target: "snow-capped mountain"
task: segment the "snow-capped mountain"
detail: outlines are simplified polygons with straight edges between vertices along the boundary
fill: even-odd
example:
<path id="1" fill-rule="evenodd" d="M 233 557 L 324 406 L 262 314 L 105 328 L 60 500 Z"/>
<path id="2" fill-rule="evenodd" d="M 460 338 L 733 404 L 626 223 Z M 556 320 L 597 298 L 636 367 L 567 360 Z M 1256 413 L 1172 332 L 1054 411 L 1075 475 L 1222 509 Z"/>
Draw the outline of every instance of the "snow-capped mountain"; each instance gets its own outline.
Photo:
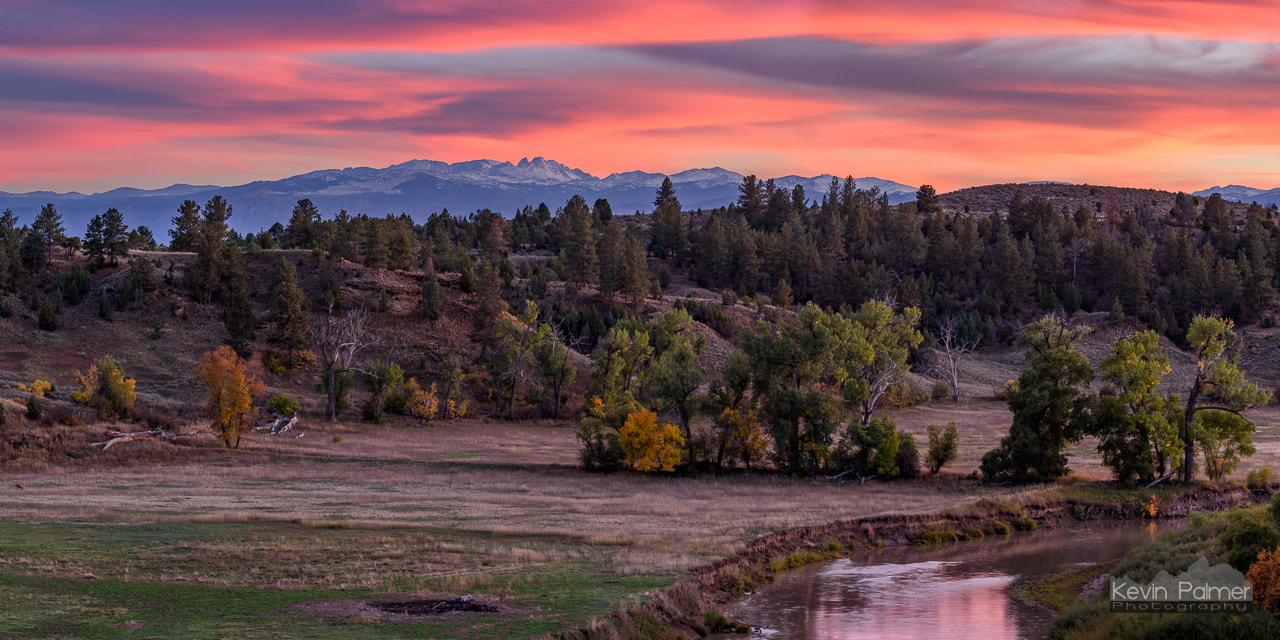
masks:
<path id="1" fill-rule="evenodd" d="M 81 234 L 89 218 L 114 206 L 122 212 L 128 226 L 148 225 L 162 241 L 179 205 L 188 198 L 202 204 L 214 195 L 222 195 L 233 205 L 232 226 L 242 232 L 256 232 L 276 222 L 286 222 L 296 201 L 308 197 L 327 218 L 343 209 L 353 214 L 380 216 L 407 213 L 419 221 L 444 209 L 462 215 L 484 207 L 510 216 L 522 206 L 545 203 L 554 210 L 575 193 L 590 202 L 606 197 L 615 213 L 650 212 L 655 191 L 665 174 L 634 171 L 613 174 L 602 178 L 539 156 L 516 163 L 486 160 L 449 163 L 427 160 L 414 160 L 381 169 L 364 167 L 316 171 L 275 181 L 259 181 L 232 187 L 180 184 L 157 190 L 122 188 L 95 194 L 40 192 L 17 194 L 0 192 L 0 209 L 10 209 L 28 223 L 46 202 L 56 205 L 70 234 Z M 718 167 L 692 169 L 669 175 L 684 209 L 721 207 L 736 200 L 744 175 Z M 861 189 L 879 188 L 894 204 L 914 199 L 916 187 L 871 177 L 854 180 Z M 814 177 L 786 176 L 774 179 L 777 187 L 789 189 L 800 183 L 810 199 L 821 199 L 833 176 L 826 174 Z"/>
<path id="2" fill-rule="evenodd" d="M 1206 197 L 1218 192 L 1223 199 L 1239 202 L 1248 203 L 1256 202 L 1265 206 L 1273 204 L 1280 205 L 1280 188 L 1269 190 L 1238 185 L 1229 185 L 1225 187 L 1215 186 L 1211 188 L 1193 192 L 1194 196 Z"/>

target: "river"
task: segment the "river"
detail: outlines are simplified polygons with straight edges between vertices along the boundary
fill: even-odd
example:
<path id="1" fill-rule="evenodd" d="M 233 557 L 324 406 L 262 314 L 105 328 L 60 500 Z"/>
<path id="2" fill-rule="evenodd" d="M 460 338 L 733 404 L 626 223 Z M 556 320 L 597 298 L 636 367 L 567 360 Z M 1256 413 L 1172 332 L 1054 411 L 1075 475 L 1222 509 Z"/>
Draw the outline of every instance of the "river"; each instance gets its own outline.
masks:
<path id="1" fill-rule="evenodd" d="M 756 626 L 752 633 L 720 637 L 780 640 L 824 640 L 944 638 L 950 640 L 1044 638 L 1053 615 L 1042 608 L 1026 605 L 1012 597 L 1009 588 L 1021 582 L 1096 563 L 1117 559 L 1133 548 L 1154 539 L 1158 531 L 1179 527 L 1181 522 L 1076 522 L 1057 529 L 986 537 L 978 540 L 925 547 L 897 547 L 853 552 L 851 556 L 779 574 L 774 582 L 722 609 L 725 616 Z"/>

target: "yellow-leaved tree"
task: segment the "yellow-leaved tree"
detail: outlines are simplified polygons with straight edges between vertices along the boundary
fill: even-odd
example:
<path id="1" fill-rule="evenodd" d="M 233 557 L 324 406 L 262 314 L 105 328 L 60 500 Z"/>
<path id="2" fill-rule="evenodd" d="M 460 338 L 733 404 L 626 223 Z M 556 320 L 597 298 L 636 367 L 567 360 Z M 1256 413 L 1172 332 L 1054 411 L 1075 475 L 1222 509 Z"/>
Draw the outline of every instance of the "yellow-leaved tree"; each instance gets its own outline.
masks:
<path id="1" fill-rule="evenodd" d="M 655 412 L 645 409 L 629 414 L 619 433 L 624 456 L 628 464 L 641 471 L 672 471 L 680 461 L 685 440 L 677 427 L 669 424 L 658 425 Z"/>
<path id="2" fill-rule="evenodd" d="M 224 345 L 216 350 L 205 353 L 197 370 L 198 379 L 205 385 L 208 391 L 206 398 L 206 414 L 214 419 L 213 427 L 219 429 L 220 435 L 227 447 L 238 447 L 240 437 L 253 413 L 253 398 L 265 396 L 267 391 L 265 385 L 249 370 L 246 362 L 238 356 L 232 348 Z"/>
<path id="3" fill-rule="evenodd" d="M 112 356 L 104 355 L 94 360 L 86 374 L 76 372 L 75 377 L 81 390 L 71 392 L 73 400 L 96 410 L 101 419 L 125 418 L 129 416 L 136 398 L 134 379 L 127 379 Z"/>
<path id="4" fill-rule="evenodd" d="M 431 419 L 437 415 L 440 407 L 440 402 L 436 389 L 436 384 L 433 382 L 429 390 L 423 390 L 414 378 L 410 378 L 405 387 L 405 393 L 407 397 L 406 408 L 411 414 L 421 420 L 423 425 L 429 425 Z"/>

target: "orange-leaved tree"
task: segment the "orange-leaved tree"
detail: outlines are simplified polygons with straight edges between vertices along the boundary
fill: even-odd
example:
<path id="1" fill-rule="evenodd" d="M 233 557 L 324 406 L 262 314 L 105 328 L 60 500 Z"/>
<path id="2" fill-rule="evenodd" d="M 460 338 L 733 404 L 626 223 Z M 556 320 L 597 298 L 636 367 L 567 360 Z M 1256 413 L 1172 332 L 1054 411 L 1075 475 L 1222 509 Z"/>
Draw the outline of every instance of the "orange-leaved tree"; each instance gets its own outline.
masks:
<path id="1" fill-rule="evenodd" d="M 220 436 L 228 448 L 237 447 L 242 433 L 253 412 L 253 399 L 266 395 L 267 388 L 248 368 L 246 361 L 240 358 L 231 347 L 225 345 L 204 355 L 196 375 L 208 390 L 206 401 L 206 414 L 214 419 L 213 427 L 220 429 Z"/>
<path id="2" fill-rule="evenodd" d="M 680 463 L 684 440 L 678 428 L 669 424 L 657 424 L 655 412 L 644 409 L 629 415 L 620 431 L 622 449 L 627 462 L 640 471 L 672 471 Z"/>

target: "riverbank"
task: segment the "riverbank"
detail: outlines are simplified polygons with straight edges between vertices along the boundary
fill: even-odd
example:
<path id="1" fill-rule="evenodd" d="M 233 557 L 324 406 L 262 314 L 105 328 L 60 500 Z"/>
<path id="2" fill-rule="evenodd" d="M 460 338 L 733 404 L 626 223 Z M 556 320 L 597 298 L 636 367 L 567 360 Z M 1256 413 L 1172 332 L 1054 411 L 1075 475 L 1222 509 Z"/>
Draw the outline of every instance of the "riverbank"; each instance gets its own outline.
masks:
<path id="1" fill-rule="evenodd" d="M 1040 495 L 1027 497 L 1017 502 L 982 500 L 963 508 L 931 514 L 870 517 L 772 533 L 750 543 L 740 554 L 691 571 L 692 579 L 655 593 L 652 602 L 635 605 L 554 637 L 577 640 L 593 640 L 607 638 L 695 637 L 706 634 L 706 626 L 699 623 L 708 612 L 773 580 L 780 571 L 838 558 L 860 549 L 917 544 L 935 544 L 1006 533 L 1013 530 L 1054 529 L 1069 524 L 1093 520 L 1133 520 L 1159 518 L 1182 518 L 1192 513 L 1216 511 L 1237 506 L 1254 505 L 1270 499 L 1273 489 L 1248 490 L 1238 485 L 1219 486 L 1204 484 L 1189 488 L 1173 486 L 1154 490 L 1122 489 L 1100 484 L 1082 484 L 1051 488 Z M 659 623 L 638 635 L 632 634 L 637 619 Z M 655 628 L 667 635 L 650 635 Z M 1054 597 L 1062 598 L 1060 589 Z"/>

